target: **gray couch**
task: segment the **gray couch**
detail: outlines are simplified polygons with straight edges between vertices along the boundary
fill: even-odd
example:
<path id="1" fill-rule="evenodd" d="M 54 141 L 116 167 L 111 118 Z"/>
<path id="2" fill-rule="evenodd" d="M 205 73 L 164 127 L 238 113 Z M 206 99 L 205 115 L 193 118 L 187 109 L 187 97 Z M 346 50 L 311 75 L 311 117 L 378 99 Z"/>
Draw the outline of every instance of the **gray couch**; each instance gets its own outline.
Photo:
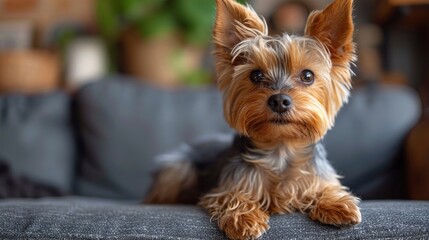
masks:
<path id="1" fill-rule="evenodd" d="M 223 120 L 220 94 L 213 88 L 167 91 L 144 85 L 123 77 L 111 77 L 84 87 L 72 96 L 59 92 L 35 96 L 14 95 L 0 96 L 0 161 L 7 164 L 14 179 L 22 182 L 23 177 L 32 183 L 54 188 L 64 196 L 23 199 L 17 189 L 10 189 L 14 197 L 0 200 L 0 239 L 220 239 L 225 238 L 205 212 L 194 206 L 152 206 L 139 204 L 151 184 L 152 174 L 159 166 L 153 163 L 154 156 L 200 136 L 222 133 L 230 135 L 231 131 Z M 429 239 L 429 203 L 407 200 L 401 147 L 406 135 L 421 115 L 418 98 L 409 88 L 377 86 L 361 88 L 353 92 L 350 102 L 339 114 L 336 125 L 324 140 L 331 161 L 340 174 L 344 176 L 343 183 L 364 200 L 362 204 L 363 222 L 357 226 L 341 229 L 312 222 L 301 214 L 273 216 L 270 221 L 271 228 L 263 239 L 297 239 L 368 238 Z M 6 189 L 9 185 L 0 186 L 0 193 Z"/>

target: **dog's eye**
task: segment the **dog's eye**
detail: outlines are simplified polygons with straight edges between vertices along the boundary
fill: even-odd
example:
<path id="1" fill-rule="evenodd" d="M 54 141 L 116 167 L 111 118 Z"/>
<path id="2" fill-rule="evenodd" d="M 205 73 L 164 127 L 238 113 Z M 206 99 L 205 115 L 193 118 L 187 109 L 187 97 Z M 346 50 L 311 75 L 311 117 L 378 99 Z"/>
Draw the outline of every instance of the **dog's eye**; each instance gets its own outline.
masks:
<path id="1" fill-rule="evenodd" d="M 303 70 L 301 74 L 300 78 L 302 82 L 309 85 L 313 83 L 314 81 L 314 73 L 310 70 Z"/>
<path id="2" fill-rule="evenodd" d="M 262 82 L 265 78 L 263 73 L 259 70 L 253 70 L 250 74 L 250 80 L 254 83 L 258 83 Z"/>

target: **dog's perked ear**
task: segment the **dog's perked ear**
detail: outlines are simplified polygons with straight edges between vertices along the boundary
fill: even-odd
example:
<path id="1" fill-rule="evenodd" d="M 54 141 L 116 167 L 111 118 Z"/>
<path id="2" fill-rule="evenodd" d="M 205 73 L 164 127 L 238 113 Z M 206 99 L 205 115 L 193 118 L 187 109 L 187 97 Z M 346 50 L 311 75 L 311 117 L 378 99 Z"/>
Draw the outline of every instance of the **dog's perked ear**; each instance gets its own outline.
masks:
<path id="1" fill-rule="evenodd" d="M 213 32 L 214 40 L 216 47 L 216 55 L 221 58 L 231 61 L 231 51 L 238 43 L 246 39 L 258 36 L 259 35 L 267 35 L 267 30 L 266 23 L 249 7 L 244 6 L 238 3 L 234 0 L 216 0 L 216 15 L 215 24 Z"/>
<path id="2" fill-rule="evenodd" d="M 352 14 L 353 10 L 353 0 L 335 0 L 322 11 L 315 11 L 308 17 L 305 33 L 309 36 L 317 38 L 320 41 L 329 49 L 333 63 L 336 64 L 345 64 L 355 59 L 355 47 L 353 41 L 353 37 L 354 27 Z"/>

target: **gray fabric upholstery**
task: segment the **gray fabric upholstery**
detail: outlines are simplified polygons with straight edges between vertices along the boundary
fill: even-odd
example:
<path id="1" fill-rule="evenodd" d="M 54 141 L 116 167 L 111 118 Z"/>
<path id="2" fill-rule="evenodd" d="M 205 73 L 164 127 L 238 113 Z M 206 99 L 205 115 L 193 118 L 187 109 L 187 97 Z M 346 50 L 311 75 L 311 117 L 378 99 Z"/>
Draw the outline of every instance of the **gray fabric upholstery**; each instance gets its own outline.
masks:
<path id="1" fill-rule="evenodd" d="M 360 88 L 353 91 L 350 101 L 339 113 L 334 127 L 323 140 L 328 153 L 328 158 L 340 175 L 344 176 L 342 182 L 353 189 L 358 195 L 367 198 L 399 198 L 404 196 L 404 186 L 405 178 L 400 170 L 404 169 L 395 157 L 400 155 L 402 143 L 408 133 L 418 120 L 421 114 L 419 97 L 412 89 L 401 86 L 389 86 L 378 85 L 370 87 Z"/>
<path id="2" fill-rule="evenodd" d="M 211 222 L 209 216 L 201 209 L 191 206 L 149 206 L 121 203 L 103 200 L 74 198 L 66 199 L 20 200 L 12 200 L 0 201 L 0 239 L 22 239 L 26 238 L 37 239 L 196 239 L 226 239 L 218 229 L 215 222 Z M 361 204 L 363 221 L 360 225 L 342 229 L 317 223 L 310 220 L 303 214 L 277 215 L 271 217 L 270 222 L 271 229 L 261 239 L 338 239 L 342 238 L 353 239 L 429 239 L 429 202 L 395 201 L 368 201 Z"/>
<path id="3" fill-rule="evenodd" d="M 151 172 L 157 168 L 153 163 L 154 156 L 164 153 L 176 148 L 181 144 L 206 134 L 231 132 L 222 116 L 221 94 L 216 88 L 198 89 L 183 89 L 167 91 L 145 85 L 119 77 L 115 77 L 88 86 L 77 94 L 77 103 L 79 126 L 84 148 L 81 166 L 83 176 L 78 183 L 77 193 L 91 196 L 141 199 L 151 182 Z M 363 198 L 396 197 L 404 197 L 402 185 L 404 178 L 398 172 L 402 168 L 393 160 L 398 154 L 402 140 L 418 119 L 420 114 L 418 96 L 406 87 L 380 86 L 375 88 L 365 87 L 353 91 L 350 101 L 340 112 L 335 126 L 328 134 L 324 141 L 328 154 L 328 158 L 340 174 L 344 176 L 343 182 Z M 400 191 L 396 195 L 388 191 Z"/>
<path id="4" fill-rule="evenodd" d="M 8 164 L 13 175 L 24 177 L 35 182 L 44 184 L 55 187 L 64 192 L 70 192 L 74 173 L 75 153 L 76 149 L 70 115 L 70 97 L 65 93 L 58 92 L 34 96 L 14 95 L 6 95 L 0 96 L 0 160 Z"/>
<path id="5" fill-rule="evenodd" d="M 75 194 L 104 197 L 141 199 L 151 182 L 151 172 L 157 168 L 152 161 L 155 155 L 175 148 L 183 142 L 188 142 L 202 135 L 231 132 L 222 117 L 221 96 L 216 89 L 165 91 L 120 78 L 92 84 L 80 91 L 76 96 L 76 121 L 82 142 L 82 154 L 79 159 L 80 176 Z M 192 206 L 144 206 L 131 203 L 77 197 L 33 200 L 0 200 L 0 239 L 225 239 L 223 235 L 203 210 Z M 325 139 L 329 157 L 340 174 L 345 175 L 344 182 L 365 197 L 369 188 L 372 192 L 387 189 L 386 180 L 397 189 L 397 183 L 405 181 L 391 174 L 392 168 L 401 169 L 393 159 L 404 136 L 414 123 L 419 114 L 417 99 L 414 93 L 404 88 L 383 88 L 371 90 L 367 88 L 355 91 L 349 104 L 340 113 L 336 126 Z M 54 185 L 62 190 L 69 190 L 73 179 L 75 145 L 70 118 L 70 99 L 66 94 L 55 93 L 39 96 L 0 96 L 0 158 L 10 164 L 14 173 L 25 176 L 38 182 Z M 429 239 L 429 202 L 411 202 L 368 201 L 362 203 L 363 223 L 355 227 L 340 229 L 310 221 L 306 216 L 299 214 L 272 217 L 270 222 L 271 228 L 262 239 L 319 239 L 348 238 L 354 239 L 371 238 Z"/>
<path id="6" fill-rule="evenodd" d="M 122 78 L 106 79 L 101 82 L 87 86 L 77 94 L 77 118 L 83 145 L 83 152 L 81 168 L 82 176 L 77 184 L 77 193 L 83 195 L 119 198 L 128 198 L 141 199 L 147 190 L 151 182 L 151 174 L 156 166 L 152 163 L 155 155 L 173 149 L 179 144 L 207 134 L 227 132 L 231 131 L 223 119 L 221 108 L 221 97 L 215 89 L 183 89 L 176 91 L 166 91 Z"/>

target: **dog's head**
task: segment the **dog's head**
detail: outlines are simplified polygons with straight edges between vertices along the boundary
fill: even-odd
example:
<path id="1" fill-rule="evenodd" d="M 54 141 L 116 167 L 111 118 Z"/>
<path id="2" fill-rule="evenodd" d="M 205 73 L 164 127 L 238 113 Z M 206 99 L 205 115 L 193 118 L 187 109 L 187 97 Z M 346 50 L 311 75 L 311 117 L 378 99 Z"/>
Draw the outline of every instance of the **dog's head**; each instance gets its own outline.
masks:
<path id="1" fill-rule="evenodd" d="M 253 9 L 239 4 L 233 0 L 216 0 L 217 10 L 213 35 L 215 44 L 216 68 L 218 76 L 218 85 L 224 96 L 224 112 L 227 122 L 241 134 L 261 143 L 273 144 L 290 139 L 297 139 L 314 142 L 320 140 L 333 125 L 335 117 L 343 103 L 347 101 L 351 84 L 351 64 L 355 59 L 355 48 L 353 40 L 352 0 L 336 0 L 323 10 L 314 12 L 309 16 L 304 36 L 291 36 L 286 33 L 279 36 L 269 36 L 265 21 L 257 15 Z"/>

